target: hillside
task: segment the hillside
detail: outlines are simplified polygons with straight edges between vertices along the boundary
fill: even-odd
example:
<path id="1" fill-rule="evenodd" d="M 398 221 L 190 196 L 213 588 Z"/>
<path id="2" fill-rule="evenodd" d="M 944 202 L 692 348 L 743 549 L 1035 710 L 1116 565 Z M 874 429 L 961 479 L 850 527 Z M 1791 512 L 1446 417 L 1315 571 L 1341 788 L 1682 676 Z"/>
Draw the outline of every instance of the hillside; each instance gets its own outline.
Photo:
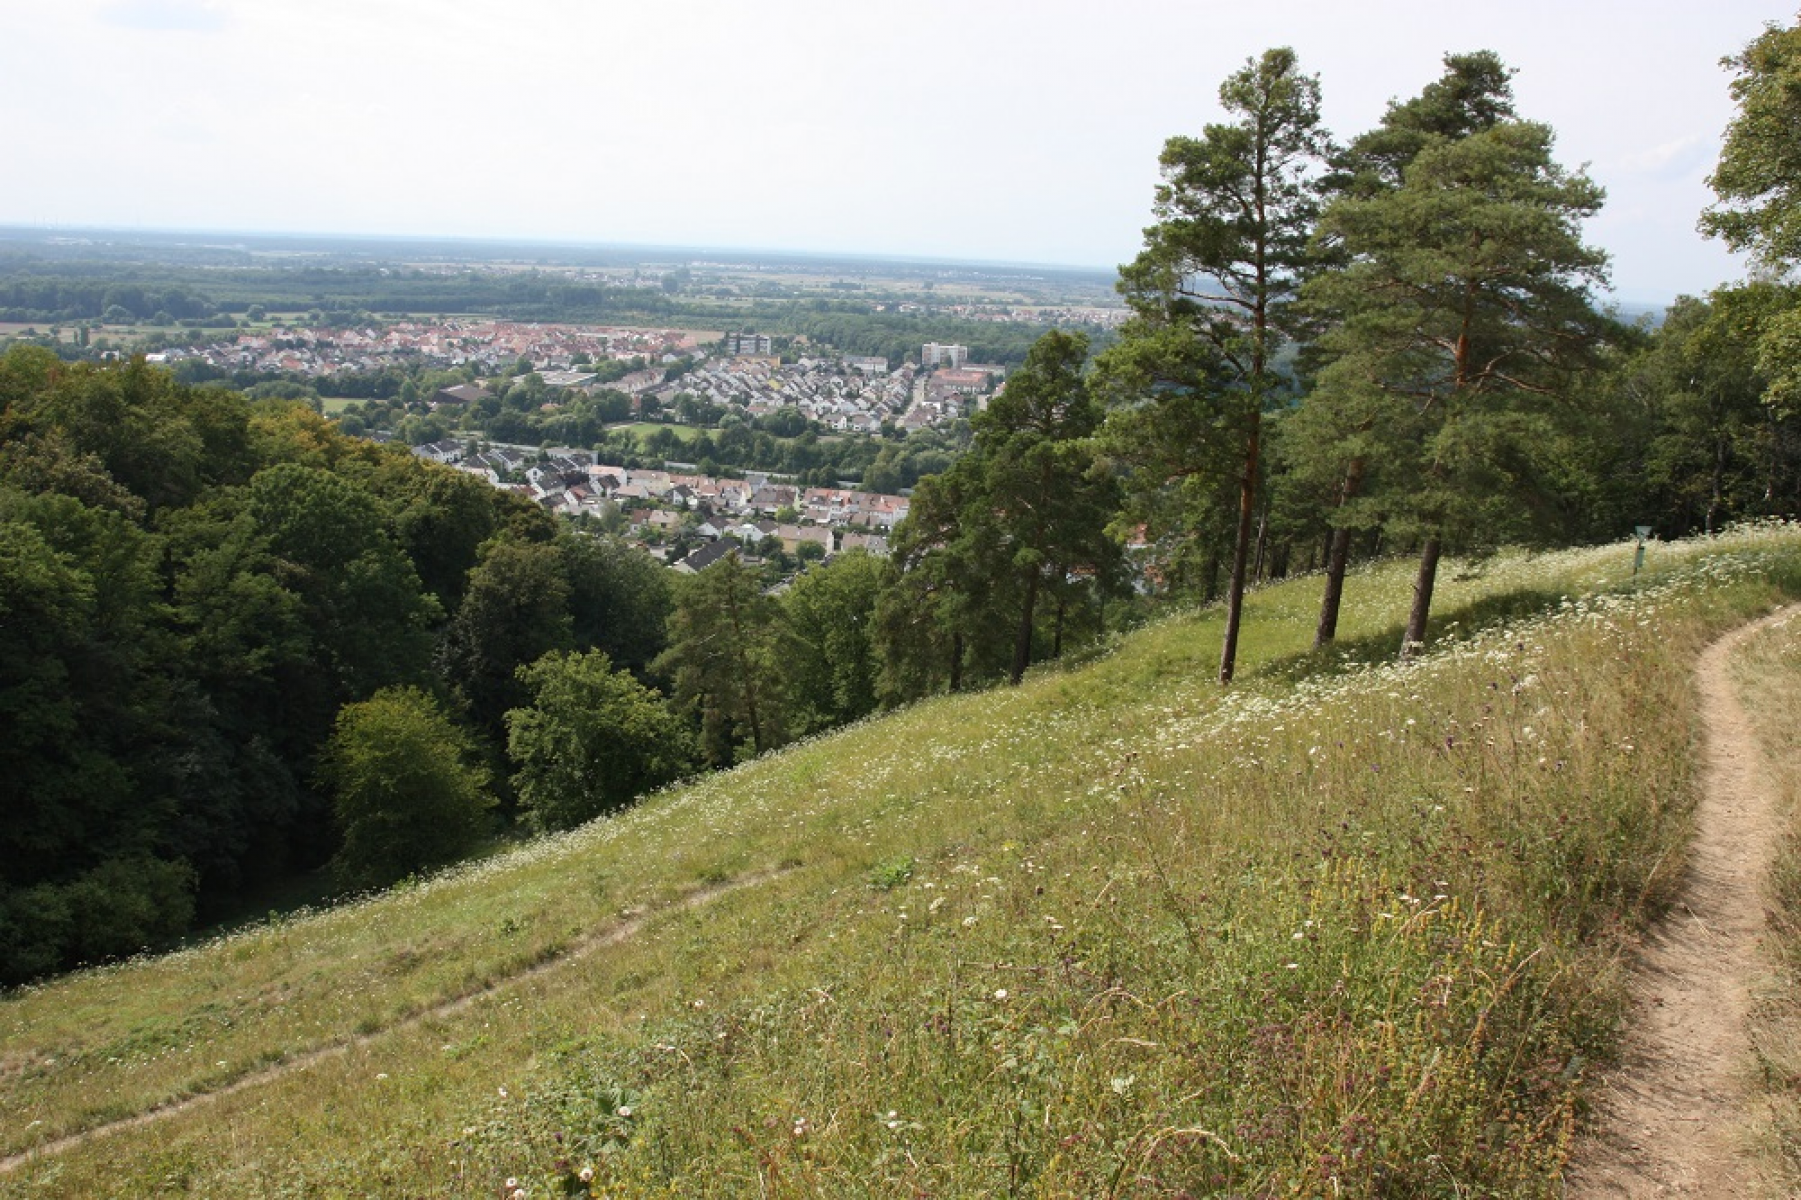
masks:
<path id="1" fill-rule="evenodd" d="M 1801 532 L 1777 524 L 1654 549 L 1636 581 L 1629 545 L 1455 565 L 1441 582 L 1435 652 L 1405 667 L 1385 665 L 1399 639 L 1411 568 L 1387 565 L 1352 577 L 1338 657 L 1307 656 L 1319 582 L 1305 577 L 1249 597 L 1238 685 L 1213 685 L 1217 612 L 1166 619 L 1084 665 L 1033 672 L 1021 688 L 932 700 L 654 797 L 625 815 L 352 906 L 277 921 L 170 956 L 127 963 L 8 994 L 0 1006 L 0 1195 L 560 1195 L 602 1195 L 1552 1195 L 1596 1069 L 1616 1049 L 1621 941 L 1667 903 L 1678 872 L 1696 776 L 1690 664 L 1706 640 L 1801 590 Z"/>

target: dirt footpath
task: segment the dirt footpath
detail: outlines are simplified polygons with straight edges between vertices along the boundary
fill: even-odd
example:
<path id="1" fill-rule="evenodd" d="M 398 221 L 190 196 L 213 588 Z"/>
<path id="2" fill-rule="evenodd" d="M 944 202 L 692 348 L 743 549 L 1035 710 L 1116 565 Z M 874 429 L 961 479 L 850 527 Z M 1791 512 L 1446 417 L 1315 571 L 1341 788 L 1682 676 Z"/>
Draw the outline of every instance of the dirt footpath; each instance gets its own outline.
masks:
<path id="1" fill-rule="evenodd" d="M 1621 1067 L 1602 1083 L 1596 1134 L 1578 1146 L 1566 1178 L 1571 1200 L 1661 1197 L 1745 1198 L 1764 1195 L 1746 1144 L 1746 1116 L 1754 1100 L 1752 1054 L 1747 1028 L 1754 984 L 1767 969 L 1760 947 L 1766 924 L 1760 889 L 1780 834 L 1774 787 L 1767 778 L 1750 721 L 1728 678 L 1727 661 L 1737 646 L 1761 628 L 1795 611 L 1788 609 L 1736 630 L 1707 648 L 1696 666 L 1705 738 L 1705 760 L 1694 844 L 1682 895 L 1668 918 L 1649 933 L 1635 966 L 1632 1022 Z"/>

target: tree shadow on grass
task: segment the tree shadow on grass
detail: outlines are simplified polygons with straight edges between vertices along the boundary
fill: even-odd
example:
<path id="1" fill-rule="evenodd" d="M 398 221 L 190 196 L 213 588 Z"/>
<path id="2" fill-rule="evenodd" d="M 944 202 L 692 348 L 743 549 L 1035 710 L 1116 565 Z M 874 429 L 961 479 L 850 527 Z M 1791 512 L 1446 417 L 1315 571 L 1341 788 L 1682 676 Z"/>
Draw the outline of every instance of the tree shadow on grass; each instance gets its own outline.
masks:
<path id="1" fill-rule="evenodd" d="M 1277 657 L 1252 670 L 1253 677 L 1291 683 L 1322 674 L 1331 674 L 1396 661 L 1400 650 L 1405 623 L 1396 623 L 1388 628 L 1358 637 L 1340 638 L 1325 647 Z M 1558 606 L 1570 593 L 1560 588 L 1520 588 L 1483 596 L 1470 603 L 1444 609 L 1429 619 L 1425 654 L 1435 651 L 1453 633 L 1460 638 L 1506 623 L 1543 614 Z"/>

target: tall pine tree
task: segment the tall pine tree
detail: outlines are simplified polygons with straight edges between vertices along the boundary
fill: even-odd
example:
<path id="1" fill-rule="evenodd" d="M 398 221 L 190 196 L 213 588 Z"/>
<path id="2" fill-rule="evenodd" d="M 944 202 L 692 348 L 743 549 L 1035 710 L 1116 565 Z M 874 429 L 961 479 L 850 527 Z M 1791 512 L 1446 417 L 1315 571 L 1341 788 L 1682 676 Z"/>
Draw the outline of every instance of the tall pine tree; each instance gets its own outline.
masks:
<path id="1" fill-rule="evenodd" d="M 1504 120 L 1461 137 L 1429 133 L 1392 188 L 1353 189 L 1336 200 L 1322 217 L 1322 234 L 1336 245 L 1346 265 L 1309 283 L 1308 297 L 1333 320 L 1320 342 L 1332 359 L 1321 373 L 1321 388 L 1380 394 L 1390 402 L 1380 418 L 1407 432 L 1383 445 L 1411 448 L 1404 493 L 1391 498 L 1392 524 L 1421 545 L 1420 565 L 1402 651 L 1404 658 L 1423 644 L 1439 559 L 1446 542 L 1471 543 L 1517 529 L 1523 501 L 1531 502 L 1532 449 L 1544 439 L 1542 412 L 1617 328 L 1595 309 L 1591 288 L 1605 283 L 1605 255 L 1581 242 L 1581 221 L 1599 209 L 1603 191 L 1582 173 L 1568 173 L 1552 159 L 1553 132 L 1542 124 Z"/>
<path id="2" fill-rule="evenodd" d="M 1260 477 L 1263 415 L 1282 385 L 1275 358 L 1296 333 L 1293 302 L 1313 259 L 1310 240 L 1319 208 L 1319 184 L 1329 141 L 1321 125 L 1319 80 L 1301 73 L 1293 50 L 1278 47 L 1251 61 L 1223 82 L 1218 96 L 1230 120 L 1206 126 L 1200 138 L 1174 137 L 1167 142 L 1160 160 L 1164 179 L 1155 196 L 1158 223 L 1145 231 L 1145 250 L 1121 272 L 1120 288 L 1136 314 L 1125 340 L 1192 339 L 1215 358 L 1221 370 L 1193 379 L 1184 400 L 1205 413 L 1184 423 L 1224 443 L 1237 475 L 1237 514 L 1219 679 L 1229 683 L 1234 673 L 1244 588 Z M 1167 344 L 1157 356 L 1171 360 Z"/>

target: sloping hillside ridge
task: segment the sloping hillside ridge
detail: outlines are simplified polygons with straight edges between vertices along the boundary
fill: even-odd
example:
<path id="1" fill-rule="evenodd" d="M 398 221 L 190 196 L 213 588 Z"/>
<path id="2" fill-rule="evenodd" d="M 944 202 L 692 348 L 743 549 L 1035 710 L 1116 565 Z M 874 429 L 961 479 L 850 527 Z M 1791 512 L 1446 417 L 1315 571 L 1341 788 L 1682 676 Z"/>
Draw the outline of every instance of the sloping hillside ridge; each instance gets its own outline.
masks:
<path id="1" fill-rule="evenodd" d="M 1352 580 L 1340 650 L 1307 655 L 1318 581 L 1298 580 L 1257 593 L 1248 608 L 1241 684 L 1214 685 L 1217 614 L 1182 615 L 1129 636 L 1096 662 L 1036 673 L 1019 689 L 937 699 L 654 797 L 627 815 L 355 905 L 278 921 L 178 954 L 85 973 L 0 1002 L 0 1194 L 582 1194 L 1267 1194 L 1553 1194 L 1594 1064 L 1612 1052 L 1621 1000 L 1616 941 L 1669 900 L 1694 795 L 1692 656 L 1711 636 L 1801 590 L 1801 532 L 1770 524 L 1656 549 L 1635 581 L 1629 546 L 1495 558 L 1450 572 L 1435 652 L 1406 667 L 1388 665 L 1406 603 L 1406 568 L 1378 566 Z"/>

